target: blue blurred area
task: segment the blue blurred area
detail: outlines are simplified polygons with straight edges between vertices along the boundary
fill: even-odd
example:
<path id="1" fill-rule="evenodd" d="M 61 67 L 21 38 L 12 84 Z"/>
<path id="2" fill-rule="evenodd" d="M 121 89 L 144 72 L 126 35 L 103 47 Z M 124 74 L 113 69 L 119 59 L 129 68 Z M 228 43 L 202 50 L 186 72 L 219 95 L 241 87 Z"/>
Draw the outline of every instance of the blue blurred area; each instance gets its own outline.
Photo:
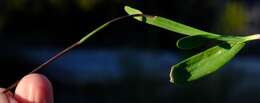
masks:
<path id="1" fill-rule="evenodd" d="M 218 72 L 189 86 L 182 86 L 169 84 L 168 77 L 170 66 L 182 58 L 176 52 L 162 51 L 129 50 L 119 49 L 110 50 L 106 49 L 87 49 L 83 50 L 77 49 L 66 55 L 49 66 L 43 70 L 50 77 L 57 82 L 63 85 L 60 87 L 54 87 L 54 88 L 63 92 L 57 94 L 69 97 L 72 102 L 75 99 L 81 101 L 93 103 L 100 102 L 99 100 L 89 98 L 84 96 L 84 94 L 88 94 L 90 88 L 94 89 L 95 92 L 100 93 L 95 90 L 101 88 L 106 95 L 103 95 L 96 98 L 103 98 L 104 101 L 109 102 L 131 100 L 128 96 L 137 95 L 137 100 L 132 101 L 142 101 L 140 99 L 147 101 L 148 98 L 141 98 L 143 94 L 148 97 L 157 96 L 150 100 L 156 100 L 159 102 L 165 99 L 174 98 L 164 101 L 167 103 L 173 101 L 177 101 L 186 102 L 178 97 L 178 95 L 183 95 L 183 98 L 194 98 L 198 99 L 197 102 L 205 102 L 204 97 L 199 96 L 208 94 L 209 101 L 222 98 L 217 95 L 224 95 L 226 99 L 225 102 L 229 103 L 238 102 L 238 100 L 248 101 L 247 98 L 254 102 L 259 100 L 254 96 L 259 95 L 260 84 L 260 80 L 258 79 L 260 71 L 260 64 L 259 63 L 260 59 L 254 56 L 238 56 Z M 58 51 L 57 49 L 47 48 L 39 50 L 26 49 L 22 51 L 23 55 L 26 55 L 26 60 L 31 61 L 36 64 L 39 64 L 43 62 L 47 59 L 42 57 L 50 57 Z M 64 92 L 63 89 L 65 89 L 64 84 L 70 85 L 74 85 L 72 89 L 73 93 L 79 95 L 75 97 L 69 92 Z M 124 100 L 117 99 L 117 96 L 122 92 L 122 90 L 127 94 L 123 94 Z M 130 91 L 134 88 L 138 90 L 132 94 Z M 119 83 L 130 82 L 126 88 L 124 84 Z M 112 93 L 103 89 L 105 88 L 111 89 Z M 87 85 L 97 85 L 93 87 Z M 145 91 L 149 91 L 148 93 L 144 93 Z M 130 83 L 134 81 L 134 84 Z M 115 90 L 113 86 L 116 86 Z M 156 89 L 150 89 L 152 88 L 158 88 Z M 199 90 L 203 88 L 204 90 Z M 202 91 L 202 93 L 198 92 Z M 149 86 L 154 85 L 156 86 Z"/>
<path id="2" fill-rule="evenodd" d="M 160 77 L 162 76 L 166 78 L 172 64 L 177 62 L 177 60 L 181 58 L 175 53 L 171 53 L 166 51 L 158 51 L 124 50 L 119 50 L 98 49 L 96 50 L 77 50 L 73 51 L 67 55 L 58 60 L 54 63 L 49 66 L 50 69 L 45 71 L 49 74 L 64 82 L 74 82 L 85 83 L 107 82 L 115 80 L 119 80 L 124 77 L 125 71 L 129 71 L 133 70 L 138 69 L 142 76 L 151 77 L 149 78 Z M 51 50 L 54 48 L 46 48 L 45 50 L 41 51 L 26 49 L 23 55 L 26 55 L 28 61 L 34 61 L 35 64 L 40 64 L 44 62 L 48 58 L 41 58 L 44 57 L 51 57 L 58 50 Z M 64 76 L 70 76 L 64 81 L 63 80 Z M 127 70 L 124 69 L 125 66 L 129 66 Z M 136 74 L 129 74 L 134 75 Z"/>

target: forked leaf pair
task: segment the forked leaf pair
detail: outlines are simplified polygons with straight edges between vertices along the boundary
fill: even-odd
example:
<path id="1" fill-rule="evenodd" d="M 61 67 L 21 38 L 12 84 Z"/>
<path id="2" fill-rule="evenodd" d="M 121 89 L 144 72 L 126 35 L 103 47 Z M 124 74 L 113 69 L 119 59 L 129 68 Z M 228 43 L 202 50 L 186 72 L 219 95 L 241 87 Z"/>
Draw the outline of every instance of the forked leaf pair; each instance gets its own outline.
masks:
<path id="1" fill-rule="evenodd" d="M 182 38 L 177 41 L 177 47 L 184 49 L 189 49 L 194 48 L 206 43 L 207 41 L 211 40 L 217 41 L 221 41 L 216 45 L 204 51 L 197 54 L 178 63 L 172 66 L 170 74 L 170 81 L 173 83 L 187 83 L 189 82 L 200 78 L 214 72 L 220 68 L 229 61 L 244 47 L 247 42 L 253 40 L 260 39 L 260 35 L 258 34 L 247 36 L 226 36 L 218 34 L 208 32 L 201 30 L 182 24 L 175 21 L 171 20 L 158 16 L 153 16 L 143 15 L 141 19 L 140 17 L 135 17 L 136 20 L 152 25 L 181 34 L 187 35 L 189 35 L 183 38 Z M 126 6 L 125 5 L 125 10 L 129 15 L 138 14 L 142 13 L 142 12 L 136 9 Z"/>

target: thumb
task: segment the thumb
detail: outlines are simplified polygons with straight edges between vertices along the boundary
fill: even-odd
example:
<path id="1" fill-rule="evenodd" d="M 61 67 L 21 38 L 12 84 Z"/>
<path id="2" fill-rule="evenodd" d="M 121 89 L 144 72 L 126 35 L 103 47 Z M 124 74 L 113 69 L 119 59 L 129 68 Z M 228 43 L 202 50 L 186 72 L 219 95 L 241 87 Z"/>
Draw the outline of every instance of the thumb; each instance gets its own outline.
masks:
<path id="1" fill-rule="evenodd" d="M 21 81 L 19 82 L 15 91 L 15 96 L 16 100 L 20 103 L 53 103 L 53 95 L 52 86 L 49 80 L 44 76 L 40 74 L 37 74 L 33 73 L 35 74 L 30 74 L 21 79 Z"/>

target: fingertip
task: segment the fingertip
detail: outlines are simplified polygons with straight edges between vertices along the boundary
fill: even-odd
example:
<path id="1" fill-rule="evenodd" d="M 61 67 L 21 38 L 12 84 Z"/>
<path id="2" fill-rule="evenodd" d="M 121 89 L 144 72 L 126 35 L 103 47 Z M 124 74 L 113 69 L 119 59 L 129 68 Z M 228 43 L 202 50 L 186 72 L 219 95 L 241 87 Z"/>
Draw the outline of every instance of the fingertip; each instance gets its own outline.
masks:
<path id="1" fill-rule="evenodd" d="M 30 74 L 22 78 L 20 82 L 18 84 L 15 91 L 15 97 L 19 103 L 39 103 L 53 103 L 53 92 L 51 82 L 44 76 L 40 74 L 34 73 L 32 74 Z"/>

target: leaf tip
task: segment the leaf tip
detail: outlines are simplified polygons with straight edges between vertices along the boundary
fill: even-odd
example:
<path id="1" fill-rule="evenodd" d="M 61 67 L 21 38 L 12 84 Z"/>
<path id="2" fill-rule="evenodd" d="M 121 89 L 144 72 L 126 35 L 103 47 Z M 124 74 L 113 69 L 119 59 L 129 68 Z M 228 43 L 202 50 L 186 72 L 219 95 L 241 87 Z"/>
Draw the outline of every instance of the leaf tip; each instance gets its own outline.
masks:
<path id="1" fill-rule="evenodd" d="M 143 14 L 141 11 L 134 8 L 128 6 L 124 6 L 124 10 L 130 15 L 139 14 Z M 140 21 L 142 21 L 142 17 L 133 17 L 136 19 Z"/>
<path id="2" fill-rule="evenodd" d="M 260 34 L 255 34 L 257 39 L 260 40 Z"/>
<path id="3" fill-rule="evenodd" d="M 173 74 L 173 70 L 174 66 L 173 66 L 170 71 L 169 75 L 170 79 L 170 83 L 174 83 L 172 84 L 176 83 L 174 81 L 173 75 L 171 74 Z"/>
<path id="4" fill-rule="evenodd" d="M 171 67 L 170 76 L 170 82 L 174 84 L 188 84 L 189 80 L 188 80 L 191 76 L 190 72 L 186 70 L 187 64 L 185 63 L 181 63 L 174 65 Z"/>

